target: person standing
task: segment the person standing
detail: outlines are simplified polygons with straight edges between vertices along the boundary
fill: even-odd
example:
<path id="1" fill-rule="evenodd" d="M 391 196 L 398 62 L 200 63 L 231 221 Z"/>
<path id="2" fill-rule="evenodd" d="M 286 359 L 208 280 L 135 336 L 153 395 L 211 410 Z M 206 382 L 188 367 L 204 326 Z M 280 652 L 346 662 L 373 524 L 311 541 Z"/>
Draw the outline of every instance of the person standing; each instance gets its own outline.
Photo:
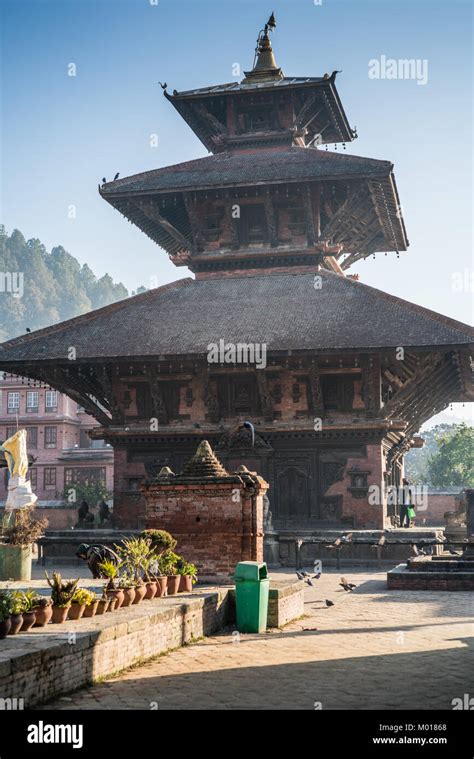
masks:
<path id="1" fill-rule="evenodd" d="M 404 478 L 402 482 L 402 486 L 399 490 L 400 521 L 400 526 L 408 528 L 411 526 L 411 515 L 413 514 L 412 497 L 409 481 Z"/>

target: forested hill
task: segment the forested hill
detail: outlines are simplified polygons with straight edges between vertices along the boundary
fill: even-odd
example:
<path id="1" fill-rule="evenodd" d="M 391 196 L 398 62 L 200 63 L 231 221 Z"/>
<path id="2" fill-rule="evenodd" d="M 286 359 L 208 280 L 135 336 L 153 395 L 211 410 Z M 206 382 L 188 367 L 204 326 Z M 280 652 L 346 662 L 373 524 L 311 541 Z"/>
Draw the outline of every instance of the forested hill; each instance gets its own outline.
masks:
<path id="1" fill-rule="evenodd" d="M 0 343 L 25 332 L 28 328 L 32 331 L 70 318 L 127 297 L 129 293 L 122 283 L 114 283 L 108 273 L 98 279 L 87 264 L 82 265 L 61 246 L 54 247 L 49 253 L 39 239 L 26 240 L 20 231 L 14 230 L 9 237 L 0 225 Z"/>

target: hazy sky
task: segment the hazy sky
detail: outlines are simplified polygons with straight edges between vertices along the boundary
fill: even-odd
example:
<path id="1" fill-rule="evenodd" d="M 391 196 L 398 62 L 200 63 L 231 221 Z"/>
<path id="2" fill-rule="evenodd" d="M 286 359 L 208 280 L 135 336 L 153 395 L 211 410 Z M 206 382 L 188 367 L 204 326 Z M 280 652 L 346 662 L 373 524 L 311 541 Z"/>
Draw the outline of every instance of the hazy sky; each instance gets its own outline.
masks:
<path id="1" fill-rule="evenodd" d="M 188 274 L 186 269 L 175 269 L 164 252 L 98 196 L 97 185 L 103 175 L 109 179 L 119 170 L 122 176 L 207 155 L 207 151 L 163 95 L 157 81 L 167 81 L 170 89 L 186 89 L 235 80 L 231 66 L 251 67 L 256 36 L 273 9 L 278 25 L 272 39 L 276 57 L 286 75 L 319 76 L 338 68 L 337 87 L 351 125 L 357 127 L 359 138 L 347 146 L 348 153 L 393 161 L 411 246 L 398 260 L 393 253 L 359 263 L 353 268 L 364 282 L 466 322 L 472 319 L 471 67 L 471 0 L 464 0 L 300 0 L 2 0 L 2 47 L 3 105 L 1 219 L 9 232 L 18 227 L 27 238 L 37 237 L 48 247 L 60 244 L 100 275 L 107 271 L 131 289 L 154 282 L 165 283 Z M 369 60 L 416 58 L 424 85 L 413 79 L 370 79 Z M 158 134 L 158 147 L 150 147 L 150 134 Z M 70 63 L 76 66 L 76 76 L 67 76 Z M 71 205 L 75 206 L 76 218 L 67 217 Z"/>

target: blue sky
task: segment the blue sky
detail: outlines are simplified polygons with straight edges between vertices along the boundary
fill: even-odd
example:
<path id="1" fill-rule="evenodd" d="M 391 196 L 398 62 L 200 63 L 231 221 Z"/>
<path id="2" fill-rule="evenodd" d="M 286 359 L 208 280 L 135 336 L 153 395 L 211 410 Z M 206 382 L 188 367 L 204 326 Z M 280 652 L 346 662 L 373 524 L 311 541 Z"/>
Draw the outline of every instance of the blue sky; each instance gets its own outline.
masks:
<path id="1" fill-rule="evenodd" d="M 97 185 L 103 175 L 109 179 L 119 170 L 122 176 L 206 155 L 206 150 L 163 96 L 157 81 L 167 81 L 170 89 L 186 89 L 233 80 L 232 64 L 251 67 L 256 35 L 273 9 L 279 24 L 272 38 L 277 61 L 287 75 L 319 76 L 338 68 L 337 86 L 351 125 L 357 125 L 359 138 L 347 147 L 348 153 L 393 161 L 411 247 L 397 259 L 393 253 L 354 266 L 364 282 L 466 322 L 472 319 L 472 279 L 471 100 L 471 5 L 470 0 L 322 0 L 321 5 L 308 0 L 157 0 L 78 0 L 2 0 L 2 194 L 1 219 L 9 231 L 18 227 L 26 237 L 39 237 L 48 248 L 60 244 L 100 275 L 107 271 L 131 289 L 154 282 L 165 283 L 186 275 L 186 269 L 175 269 L 163 251 L 98 196 Z M 368 77 L 369 60 L 383 56 L 396 59 L 413 58 L 428 61 L 428 84 L 420 85 L 414 80 L 375 80 Z M 158 134 L 158 148 L 150 147 L 151 133 Z M 76 65 L 77 76 L 67 76 L 70 62 Z M 76 207 L 76 219 L 68 218 L 68 207 Z M 460 290 L 452 286 L 454 281 L 463 283 Z"/>

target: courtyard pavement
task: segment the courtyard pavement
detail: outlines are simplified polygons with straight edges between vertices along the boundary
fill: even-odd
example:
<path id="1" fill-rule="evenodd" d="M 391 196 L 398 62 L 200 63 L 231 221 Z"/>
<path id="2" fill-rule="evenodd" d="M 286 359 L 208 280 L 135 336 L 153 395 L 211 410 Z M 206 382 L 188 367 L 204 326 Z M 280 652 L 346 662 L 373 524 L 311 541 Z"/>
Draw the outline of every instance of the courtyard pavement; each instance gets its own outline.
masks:
<path id="1" fill-rule="evenodd" d="M 359 587 L 352 593 L 343 592 L 338 585 L 341 572 L 328 570 L 306 590 L 305 617 L 277 630 L 261 635 L 240 634 L 230 630 L 174 651 L 38 708 L 57 709 L 158 709 L 171 710 L 294 709 L 298 710 L 327 709 L 371 710 L 378 709 L 450 710 L 452 699 L 474 694 L 473 642 L 474 638 L 474 600 L 470 592 L 387 591 L 386 572 L 345 568 L 342 574 Z M 279 578 L 294 578 L 294 573 L 284 570 L 271 573 Z M 333 600 L 334 606 L 326 608 L 325 599 Z"/>

